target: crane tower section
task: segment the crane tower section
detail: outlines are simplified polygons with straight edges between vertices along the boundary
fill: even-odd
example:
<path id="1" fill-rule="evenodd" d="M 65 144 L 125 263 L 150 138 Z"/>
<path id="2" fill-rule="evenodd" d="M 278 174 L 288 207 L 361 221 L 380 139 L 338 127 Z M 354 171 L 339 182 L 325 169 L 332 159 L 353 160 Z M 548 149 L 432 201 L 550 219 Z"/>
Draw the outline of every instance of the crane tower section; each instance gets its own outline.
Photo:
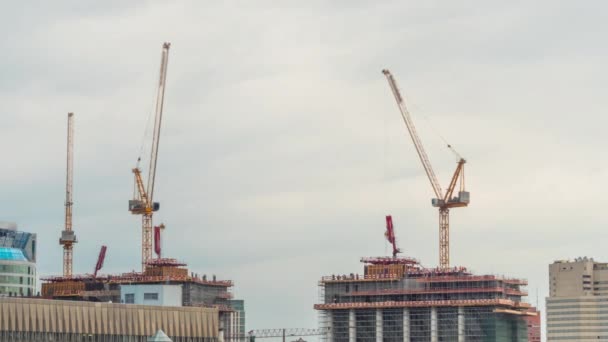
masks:
<path id="1" fill-rule="evenodd" d="M 67 146 L 66 179 L 65 213 L 65 225 L 58 243 L 63 246 L 63 277 L 72 277 L 73 251 L 73 245 L 77 243 L 77 239 L 72 228 L 72 195 L 73 173 L 73 146 L 74 128 L 73 124 L 74 118 L 74 113 L 68 113 Z"/>
<path id="2" fill-rule="evenodd" d="M 133 199 L 129 201 L 129 211 L 133 214 L 142 216 L 142 270 L 145 270 L 147 262 L 152 259 L 153 243 L 153 224 L 152 222 L 153 212 L 158 211 L 160 206 L 158 202 L 154 202 L 153 198 L 154 196 L 155 180 L 160 137 L 167 70 L 170 44 L 171 43 L 165 42 L 162 48 L 160 72 L 157 95 L 152 145 L 149 165 L 147 186 L 145 187 L 141 172 L 138 166 L 131 170 L 134 174 L 136 191 Z"/>
<path id="3" fill-rule="evenodd" d="M 450 262 L 449 257 L 450 253 L 449 234 L 449 209 L 456 207 L 464 207 L 468 206 L 470 200 L 470 196 L 469 192 L 465 191 L 464 166 L 466 160 L 460 157 L 457 163 L 457 167 L 447 189 L 444 193 L 439 183 L 423 145 L 417 133 L 415 126 L 394 78 L 389 70 L 385 69 L 382 72 L 386 77 L 396 101 L 402 117 L 424 169 L 430 182 L 436 197 L 431 200 L 432 206 L 437 207 L 439 211 L 439 248 L 440 256 L 439 264 L 440 268 L 445 269 L 449 268 Z M 457 185 L 460 185 L 458 193 L 455 197 L 454 192 Z M 455 152 L 450 145 L 447 146 Z"/>

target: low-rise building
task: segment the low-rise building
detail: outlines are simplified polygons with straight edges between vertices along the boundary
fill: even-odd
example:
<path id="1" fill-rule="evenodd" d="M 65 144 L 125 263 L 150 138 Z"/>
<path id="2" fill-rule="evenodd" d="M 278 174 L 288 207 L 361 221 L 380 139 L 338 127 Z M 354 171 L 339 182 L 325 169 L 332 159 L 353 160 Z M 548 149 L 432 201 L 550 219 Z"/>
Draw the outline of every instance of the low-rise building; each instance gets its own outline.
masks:
<path id="1" fill-rule="evenodd" d="M 33 341 L 83 341 L 112 342 L 121 341 L 144 342 L 159 330 L 163 330 L 174 342 L 220 342 L 219 331 L 218 310 L 214 308 L 190 307 L 167 307 L 143 305 L 131 305 L 112 303 L 98 303 L 79 301 L 68 301 L 27 298 L 5 298 L 0 298 L 0 341 L 28 342 Z"/>

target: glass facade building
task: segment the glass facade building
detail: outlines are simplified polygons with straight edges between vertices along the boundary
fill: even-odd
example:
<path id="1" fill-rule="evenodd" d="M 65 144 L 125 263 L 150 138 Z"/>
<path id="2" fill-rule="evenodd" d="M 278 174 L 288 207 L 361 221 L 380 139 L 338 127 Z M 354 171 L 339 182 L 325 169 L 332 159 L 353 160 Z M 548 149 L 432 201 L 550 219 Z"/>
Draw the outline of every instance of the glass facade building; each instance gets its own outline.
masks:
<path id="1" fill-rule="evenodd" d="M 237 327 L 237 332 L 239 337 L 236 341 L 244 341 L 246 334 L 245 323 L 246 325 L 245 316 L 245 305 L 244 300 L 240 299 L 233 299 L 229 301 L 230 307 L 238 313 L 238 318 L 237 316 L 235 324 Z"/>
<path id="2" fill-rule="evenodd" d="M 36 234 L 18 231 L 15 224 L 11 223 L 4 223 L 0 222 L 0 296 L 31 296 L 35 295 L 36 285 L 36 269 L 35 265 L 36 257 Z"/>

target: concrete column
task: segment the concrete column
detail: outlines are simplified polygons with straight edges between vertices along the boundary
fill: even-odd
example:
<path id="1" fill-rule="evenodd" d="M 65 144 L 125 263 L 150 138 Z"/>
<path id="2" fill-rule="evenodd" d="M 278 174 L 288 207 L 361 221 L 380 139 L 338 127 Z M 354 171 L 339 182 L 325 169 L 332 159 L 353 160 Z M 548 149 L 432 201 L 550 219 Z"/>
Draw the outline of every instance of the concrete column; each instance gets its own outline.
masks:
<path id="1" fill-rule="evenodd" d="M 383 340 L 383 313 L 382 309 L 377 309 L 376 314 L 376 342 L 382 342 Z"/>
<path id="2" fill-rule="evenodd" d="M 435 307 L 431 307 L 431 342 L 438 342 L 438 331 L 437 312 L 437 308 Z"/>
<path id="3" fill-rule="evenodd" d="M 224 335 L 225 324 L 224 323 L 224 317 L 222 314 L 219 318 L 219 334 L 218 338 L 219 342 L 225 342 Z"/>
<path id="4" fill-rule="evenodd" d="M 407 307 L 403 309 L 403 338 L 404 342 L 410 342 L 410 326 L 409 307 L 408 309 Z"/>
<path id="5" fill-rule="evenodd" d="M 239 335 L 238 326 L 238 321 L 239 313 L 240 312 L 236 311 L 231 314 L 231 341 L 238 341 L 238 337 L 234 337 Z"/>
<path id="6" fill-rule="evenodd" d="M 465 342 L 465 318 L 464 307 L 458 307 L 458 342 Z"/>
<path id="7" fill-rule="evenodd" d="M 333 311 L 328 309 L 325 313 L 326 325 L 327 329 L 328 329 L 326 337 L 326 341 L 328 342 L 332 342 L 334 341 L 333 324 Z"/>
<path id="8" fill-rule="evenodd" d="M 350 309 L 349 312 L 349 342 L 356 342 L 356 318 L 354 309 Z"/>

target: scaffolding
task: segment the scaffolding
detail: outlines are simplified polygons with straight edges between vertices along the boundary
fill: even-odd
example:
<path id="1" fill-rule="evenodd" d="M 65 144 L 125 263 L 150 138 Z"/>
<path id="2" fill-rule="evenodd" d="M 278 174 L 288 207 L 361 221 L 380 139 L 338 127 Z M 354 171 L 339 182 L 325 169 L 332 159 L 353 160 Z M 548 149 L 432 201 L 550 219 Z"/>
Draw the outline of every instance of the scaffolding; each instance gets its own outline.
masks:
<path id="1" fill-rule="evenodd" d="M 56 276 L 42 277 L 42 296 L 46 298 L 69 297 L 84 297 L 92 293 L 111 299 L 115 297 L 107 297 L 121 284 L 149 284 L 170 282 L 188 284 L 187 289 L 203 286 L 211 290 L 216 296 L 226 300 L 232 299 L 232 294 L 227 290 L 234 285 L 231 280 L 218 280 L 214 274 L 209 280 L 207 275 L 200 275 L 193 273 L 189 273 L 185 263 L 169 258 L 151 259 L 147 264 L 145 272 L 131 272 L 114 275 L 95 275 L 91 274 L 75 275 L 70 277 Z M 188 299 L 191 305 L 197 303 Z"/>

